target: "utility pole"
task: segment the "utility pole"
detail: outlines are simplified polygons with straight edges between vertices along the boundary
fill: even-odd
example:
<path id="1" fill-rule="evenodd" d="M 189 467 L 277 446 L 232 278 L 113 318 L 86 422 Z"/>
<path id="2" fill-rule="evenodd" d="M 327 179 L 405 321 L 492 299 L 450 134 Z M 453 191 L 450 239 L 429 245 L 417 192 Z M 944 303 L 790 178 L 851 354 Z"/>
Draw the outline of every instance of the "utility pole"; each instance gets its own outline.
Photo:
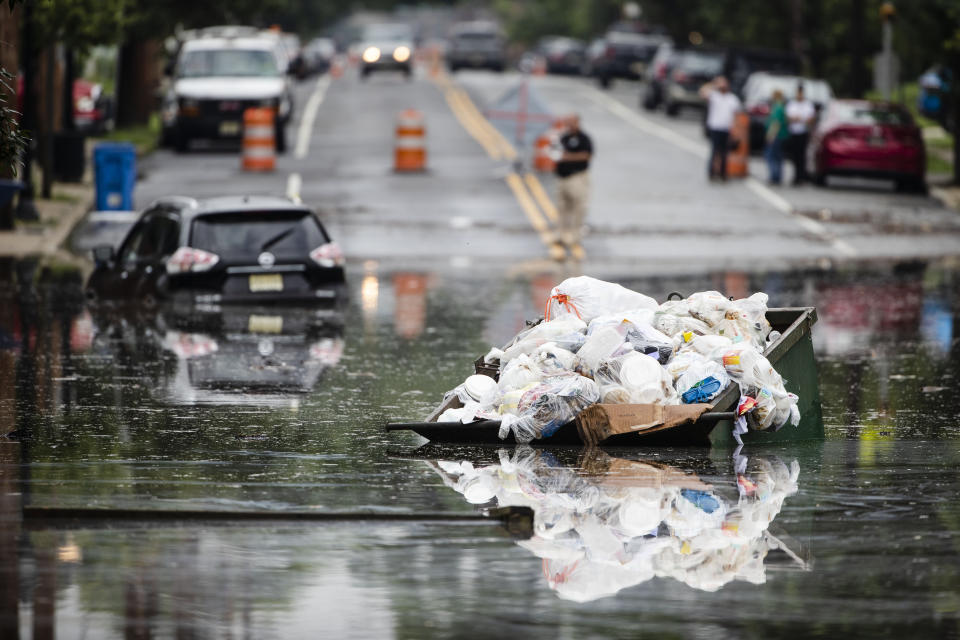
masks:
<path id="1" fill-rule="evenodd" d="M 892 23 L 895 16 L 895 9 L 892 2 L 885 2 L 880 9 L 880 15 L 882 22 L 882 53 L 881 57 L 882 65 L 880 80 L 881 87 L 884 100 L 890 101 L 895 80 L 894 75 L 894 62 L 892 45 L 893 31 Z"/>

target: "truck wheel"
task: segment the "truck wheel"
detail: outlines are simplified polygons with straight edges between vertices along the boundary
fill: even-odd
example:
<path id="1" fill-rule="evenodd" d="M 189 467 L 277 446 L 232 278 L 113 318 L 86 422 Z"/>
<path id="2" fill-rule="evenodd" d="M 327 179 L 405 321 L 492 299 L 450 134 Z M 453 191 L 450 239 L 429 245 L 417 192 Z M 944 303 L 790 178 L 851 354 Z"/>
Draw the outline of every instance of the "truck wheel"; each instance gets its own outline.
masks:
<path id="1" fill-rule="evenodd" d="M 190 137 L 183 132 L 175 130 L 172 135 L 174 149 L 179 153 L 186 153 L 189 149 Z"/>
<path id="2" fill-rule="evenodd" d="M 678 116 L 680 109 L 679 105 L 677 103 L 669 102 L 665 104 L 665 111 L 668 116 L 673 117 Z"/>
<path id="3" fill-rule="evenodd" d="M 275 128 L 275 150 L 277 154 L 282 154 L 286 152 L 287 145 L 286 136 L 286 128 L 284 123 L 278 122 Z"/>

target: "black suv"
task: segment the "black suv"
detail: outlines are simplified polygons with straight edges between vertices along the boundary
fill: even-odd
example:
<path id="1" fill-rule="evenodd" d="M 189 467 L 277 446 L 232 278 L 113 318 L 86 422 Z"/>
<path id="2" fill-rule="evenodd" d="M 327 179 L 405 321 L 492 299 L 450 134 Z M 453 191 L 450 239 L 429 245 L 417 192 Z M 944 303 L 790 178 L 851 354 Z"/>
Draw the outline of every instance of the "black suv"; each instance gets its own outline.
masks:
<path id="1" fill-rule="evenodd" d="M 311 209 L 282 198 L 258 196 L 228 196 L 199 201 L 188 197 L 173 196 L 157 200 L 145 210 L 123 240 L 118 251 L 108 244 L 93 249 L 96 266 L 87 283 L 87 295 L 93 299 L 117 299 L 137 302 L 149 306 L 163 300 L 189 304 L 252 303 L 283 301 L 328 301 L 339 297 L 344 281 L 344 257 Z"/>

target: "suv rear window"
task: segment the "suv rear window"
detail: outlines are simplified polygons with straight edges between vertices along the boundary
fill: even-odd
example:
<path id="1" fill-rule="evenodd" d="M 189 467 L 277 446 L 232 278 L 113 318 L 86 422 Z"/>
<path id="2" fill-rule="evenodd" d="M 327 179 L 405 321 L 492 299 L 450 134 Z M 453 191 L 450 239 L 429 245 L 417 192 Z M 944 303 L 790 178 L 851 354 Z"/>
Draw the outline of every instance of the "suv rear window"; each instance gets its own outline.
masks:
<path id="1" fill-rule="evenodd" d="M 310 214 L 299 212 L 264 212 L 260 213 L 236 213 L 214 214 L 199 217 L 193 222 L 190 245 L 195 248 L 212 252 L 226 259 L 255 261 L 261 252 L 268 251 L 281 258 L 303 259 L 315 248 L 330 241 L 318 221 Z"/>
<path id="2" fill-rule="evenodd" d="M 831 118 L 846 124 L 869 125 L 908 125 L 913 123 L 909 114 L 904 110 L 896 107 L 880 105 L 859 105 L 839 103 L 835 103 Z"/>
<path id="3" fill-rule="evenodd" d="M 677 67 L 682 69 L 690 73 L 710 75 L 717 75 L 721 73 L 723 68 L 723 55 L 718 53 L 698 52 L 688 51 L 683 53 L 681 58 L 677 61 Z"/>

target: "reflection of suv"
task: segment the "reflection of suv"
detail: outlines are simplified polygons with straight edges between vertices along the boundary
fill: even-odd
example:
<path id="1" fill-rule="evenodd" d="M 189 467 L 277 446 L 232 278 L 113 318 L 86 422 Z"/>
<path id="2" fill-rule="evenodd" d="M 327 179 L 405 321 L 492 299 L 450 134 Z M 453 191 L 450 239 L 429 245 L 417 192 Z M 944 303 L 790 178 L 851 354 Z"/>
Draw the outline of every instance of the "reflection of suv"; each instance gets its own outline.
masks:
<path id="1" fill-rule="evenodd" d="M 495 23 L 483 21 L 457 23 L 452 29 L 446 56 L 447 65 L 451 72 L 463 68 L 484 68 L 499 72 L 504 70 L 505 64 L 504 43 L 499 28 Z"/>
<path id="2" fill-rule="evenodd" d="M 255 303 L 281 301 L 329 301 L 337 298 L 344 279 L 343 254 L 309 208 L 281 198 L 236 196 L 215 198 L 200 201 L 184 197 L 163 198 L 151 204 L 129 231 L 116 254 L 111 244 L 94 248 L 96 266 L 87 283 L 87 289 L 92 298 L 109 298 L 149 304 L 166 298 L 184 304 Z"/>
<path id="3" fill-rule="evenodd" d="M 278 152 L 283 152 L 286 146 L 285 127 L 292 113 L 292 96 L 287 74 L 287 60 L 275 37 L 244 32 L 237 36 L 202 36 L 183 43 L 175 64 L 170 90 L 165 97 L 162 112 L 164 141 L 182 151 L 187 149 L 190 141 L 196 138 L 241 138 L 244 110 L 251 107 L 267 107 L 275 110 L 275 144 Z"/>

